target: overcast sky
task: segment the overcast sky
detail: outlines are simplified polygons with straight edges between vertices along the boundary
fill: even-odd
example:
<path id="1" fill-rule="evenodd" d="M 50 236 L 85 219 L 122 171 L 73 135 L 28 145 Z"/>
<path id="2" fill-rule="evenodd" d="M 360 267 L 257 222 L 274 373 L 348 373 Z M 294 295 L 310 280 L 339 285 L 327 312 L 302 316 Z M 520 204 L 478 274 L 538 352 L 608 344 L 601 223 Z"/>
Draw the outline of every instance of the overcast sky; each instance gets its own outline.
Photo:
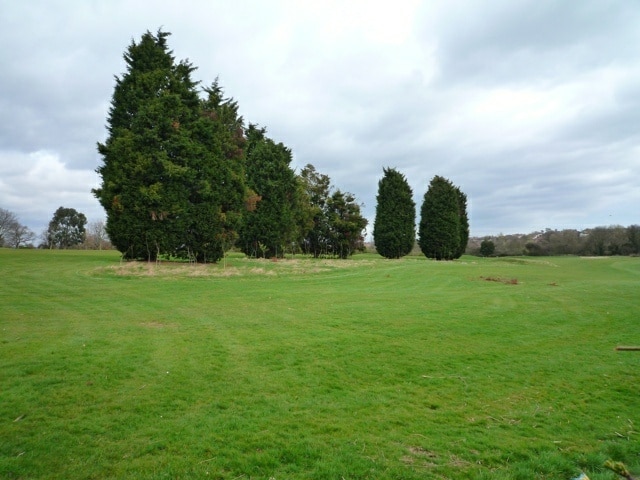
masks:
<path id="1" fill-rule="evenodd" d="M 0 0 L 0 207 L 14 212 L 21 222 L 40 234 L 59 206 L 75 208 L 93 221 L 104 219 L 104 211 L 89 191 L 101 182 L 94 170 L 102 163 L 95 144 L 106 139 L 105 125 L 116 76 L 125 72 L 123 52 L 146 31 L 170 31 L 169 44 L 177 59 L 189 59 L 198 69 L 193 77 L 208 86 L 217 76 L 227 95 L 237 100 L 244 120 L 267 128 L 269 137 L 292 148 L 296 170 L 309 163 L 331 178 L 333 186 L 356 194 L 373 229 L 378 182 L 384 167 L 394 167 L 406 175 L 413 190 L 418 212 L 430 180 L 437 174 L 449 179 L 468 195 L 471 234 L 526 233 L 546 228 L 585 228 L 603 225 L 640 223 L 640 7 L 638 0 L 522 1 L 461 0 L 376 2 L 371 0 L 259 1 Z"/>

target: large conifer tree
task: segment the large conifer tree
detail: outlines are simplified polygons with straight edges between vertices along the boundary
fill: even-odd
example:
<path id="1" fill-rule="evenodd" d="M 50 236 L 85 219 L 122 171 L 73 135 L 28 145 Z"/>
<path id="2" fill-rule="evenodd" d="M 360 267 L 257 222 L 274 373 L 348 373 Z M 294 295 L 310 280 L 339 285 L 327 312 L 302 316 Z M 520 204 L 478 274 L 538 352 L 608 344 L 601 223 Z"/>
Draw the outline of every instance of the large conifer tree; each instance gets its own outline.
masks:
<path id="1" fill-rule="evenodd" d="M 469 240 L 470 230 L 467 208 L 467 196 L 456 186 L 456 192 L 458 199 L 458 209 L 460 221 L 460 238 L 459 247 L 454 258 L 460 258 L 465 251 Z"/>
<path id="2" fill-rule="evenodd" d="M 383 178 L 379 181 L 378 190 L 375 223 L 374 221 L 373 237 L 376 248 L 379 254 L 387 258 L 399 258 L 408 254 L 414 246 L 415 238 L 415 219 L 416 213 L 413 193 L 404 175 L 394 169 L 385 168 Z"/>
<path id="3" fill-rule="evenodd" d="M 448 180 L 439 176 L 435 176 L 430 183 L 429 187 L 424 196 L 419 227 L 419 246 L 426 257 L 441 260 L 449 260 L 458 258 L 464 250 L 468 236 L 468 229 L 465 235 L 465 220 L 468 228 L 468 222 L 466 215 L 466 196 L 462 198 L 462 192 Z M 461 245 L 464 240 L 465 246 Z"/>
<path id="4" fill-rule="evenodd" d="M 159 255 L 178 255 L 201 261 L 217 261 L 222 255 L 241 209 L 244 192 L 242 168 L 242 119 L 237 116 L 237 107 L 233 101 L 223 99 L 221 90 L 216 83 L 206 91 L 208 98 L 201 100 L 191 75 L 196 68 L 186 61 L 176 63 L 167 43 L 169 33 L 160 31 L 155 35 L 147 31 L 138 43 L 132 42 L 124 55 L 127 69 L 122 77 L 117 77 L 108 119 L 108 138 L 104 144 L 97 144 L 104 163 L 96 170 L 102 176 L 102 185 L 94 193 L 107 213 L 106 229 L 112 243 L 126 258 L 155 260 Z"/>
<path id="5" fill-rule="evenodd" d="M 207 96 L 201 103 L 201 114 L 193 128 L 192 137 L 198 153 L 191 158 L 191 173 L 193 180 L 188 183 L 188 211 L 184 242 L 179 245 L 178 256 L 193 258 L 198 262 L 217 261 L 235 243 L 244 207 L 245 196 L 244 171 L 243 167 L 245 138 L 243 134 L 242 119 L 238 114 L 238 103 L 223 96 L 223 90 L 216 81 L 209 87 L 204 89 Z"/>
<path id="6" fill-rule="evenodd" d="M 266 258 L 282 256 L 288 245 L 297 239 L 299 214 L 297 202 L 299 189 L 299 184 L 295 174 L 290 165 L 292 158 L 291 151 L 281 143 L 276 143 L 266 136 L 266 129 L 251 124 L 246 132 L 247 142 L 245 165 L 247 187 L 257 194 L 258 200 L 254 208 L 244 214 L 240 231 L 239 246 L 246 255 Z"/>

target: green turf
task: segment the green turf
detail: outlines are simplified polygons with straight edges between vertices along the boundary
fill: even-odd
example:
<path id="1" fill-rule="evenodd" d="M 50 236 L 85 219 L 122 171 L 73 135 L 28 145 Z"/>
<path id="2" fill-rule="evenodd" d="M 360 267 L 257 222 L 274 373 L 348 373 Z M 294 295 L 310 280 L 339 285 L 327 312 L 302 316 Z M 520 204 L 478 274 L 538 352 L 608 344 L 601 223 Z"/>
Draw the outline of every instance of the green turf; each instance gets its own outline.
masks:
<path id="1" fill-rule="evenodd" d="M 606 459 L 622 461 L 640 476 L 640 352 L 615 352 L 615 345 L 640 345 L 640 258 L 587 259 L 570 257 L 481 259 L 467 256 L 456 262 L 434 262 L 416 256 L 392 261 L 364 254 L 345 261 L 300 258 L 271 262 L 232 256 L 222 265 L 124 264 L 115 252 L 0 250 L 0 478 L 273 479 L 465 479 L 571 479 L 584 470 L 592 480 L 616 478 L 602 466 Z"/>

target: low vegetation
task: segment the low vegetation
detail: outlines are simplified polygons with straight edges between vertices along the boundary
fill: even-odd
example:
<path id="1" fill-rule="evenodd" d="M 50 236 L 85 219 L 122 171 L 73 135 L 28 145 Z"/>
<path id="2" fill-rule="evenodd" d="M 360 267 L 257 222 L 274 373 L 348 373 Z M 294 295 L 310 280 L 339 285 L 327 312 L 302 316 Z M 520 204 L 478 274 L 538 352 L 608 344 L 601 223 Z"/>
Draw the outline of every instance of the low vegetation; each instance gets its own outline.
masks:
<path id="1" fill-rule="evenodd" d="M 513 234 L 470 238 L 465 250 L 469 254 L 484 256 L 548 256 L 571 255 L 594 256 L 618 256 L 623 255 L 640 256 L 640 225 L 632 225 L 625 227 L 618 225 L 612 226 L 602 226 L 581 230 L 570 229 L 560 230 L 547 229 L 526 234 Z"/>
<path id="2" fill-rule="evenodd" d="M 275 479 L 425 479 L 571 479 L 584 472 L 592 480 L 617 478 L 604 462 L 622 462 L 631 474 L 639 475 L 640 405 L 638 351 L 616 351 L 616 345 L 640 345 L 639 300 L 640 259 L 625 257 L 591 259 L 575 257 L 463 258 L 452 262 L 438 262 L 411 255 L 395 261 L 364 253 L 346 261 L 299 257 L 268 261 L 232 255 L 217 264 L 121 262 L 117 251 L 0 249 L 0 343 L 0 478 Z"/>

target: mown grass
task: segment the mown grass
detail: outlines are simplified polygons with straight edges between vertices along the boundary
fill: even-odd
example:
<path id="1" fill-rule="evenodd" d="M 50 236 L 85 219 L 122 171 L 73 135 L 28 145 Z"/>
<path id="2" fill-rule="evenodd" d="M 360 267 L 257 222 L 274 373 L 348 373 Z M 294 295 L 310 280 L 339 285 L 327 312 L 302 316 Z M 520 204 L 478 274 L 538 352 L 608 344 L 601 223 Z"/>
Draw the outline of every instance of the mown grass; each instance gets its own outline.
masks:
<path id="1" fill-rule="evenodd" d="M 343 262 L 296 258 L 275 262 L 230 257 L 224 265 L 122 264 L 114 252 L 0 251 L 0 478 L 52 478 L 381 479 L 468 478 L 489 479 L 570 479 L 584 470 L 592 480 L 615 478 L 602 464 L 609 458 L 622 461 L 640 475 L 640 352 L 616 352 L 616 344 L 640 344 L 640 258 L 521 258 L 483 259 L 467 257 L 455 262 L 434 262 L 412 256 L 393 262 L 365 254 Z"/>

